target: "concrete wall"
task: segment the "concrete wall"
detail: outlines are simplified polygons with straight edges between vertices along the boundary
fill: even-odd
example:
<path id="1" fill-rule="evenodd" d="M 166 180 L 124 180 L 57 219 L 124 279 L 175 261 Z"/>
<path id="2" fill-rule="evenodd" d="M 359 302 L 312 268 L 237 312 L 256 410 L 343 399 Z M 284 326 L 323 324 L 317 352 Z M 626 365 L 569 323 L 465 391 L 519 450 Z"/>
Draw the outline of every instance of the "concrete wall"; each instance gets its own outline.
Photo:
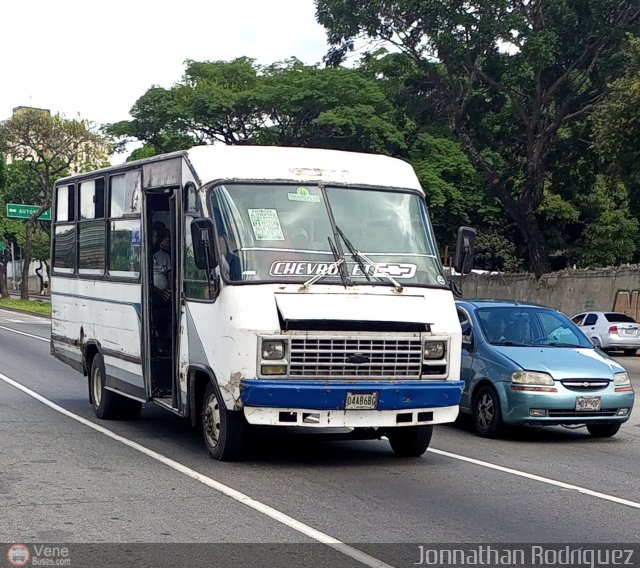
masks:
<path id="1" fill-rule="evenodd" d="M 493 298 L 514 299 L 542 304 L 556 308 L 570 316 L 584 310 L 612 310 L 624 312 L 640 321 L 640 265 L 596 270 L 566 270 L 545 275 L 538 282 L 533 275 L 527 274 L 498 275 L 494 274 L 472 274 L 465 276 L 462 285 L 464 298 Z"/>
<path id="2" fill-rule="evenodd" d="M 48 284 L 48 278 L 46 268 L 42 262 L 42 268 L 40 261 L 32 261 L 29 270 L 29 290 L 30 294 L 40 294 L 41 282 L 35 270 L 41 267 L 41 273 L 46 283 Z M 13 292 L 20 289 L 20 284 L 22 276 L 22 260 L 17 260 L 15 263 L 15 280 L 13 277 L 13 263 L 10 261 L 7 265 L 7 285 L 10 291 Z"/>

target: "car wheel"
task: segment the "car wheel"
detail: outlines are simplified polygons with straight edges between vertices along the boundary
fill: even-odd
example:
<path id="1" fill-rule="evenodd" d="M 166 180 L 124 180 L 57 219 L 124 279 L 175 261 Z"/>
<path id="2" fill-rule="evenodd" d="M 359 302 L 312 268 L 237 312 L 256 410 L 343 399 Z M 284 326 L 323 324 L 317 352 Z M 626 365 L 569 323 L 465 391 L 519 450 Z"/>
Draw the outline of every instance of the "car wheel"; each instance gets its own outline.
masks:
<path id="1" fill-rule="evenodd" d="M 616 422 L 613 423 L 587 424 L 587 429 L 589 433 L 592 437 L 599 438 L 606 438 L 614 436 L 619 430 L 621 426 L 621 422 Z"/>
<path id="2" fill-rule="evenodd" d="M 234 461 L 242 458 L 246 426 L 244 417 L 241 412 L 227 410 L 215 386 L 210 381 L 205 391 L 201 416 L 203 433 L 205 444 L 211 457 L 220 461 Z"/>
<path id="3" fill-rule="evenodd" d="M 627 356 L 635 356 L 637 352 L 637 349 L 625 349 L 623 353 Z"/>
<path id="4" fill-rule="evenodd" d="M 492 386 L 486 385 L 481 387 L 474 397 L 473 410 L 473 419 L 474 427 L 478 435 L 485 437 L 497 437 L 502 433 L 504 424 L 503 423 L 502 414 L 499 397 L 495 389 Z"/>
<path id="5" fill-rule="evenodd" d="M 387 436 L 392 449 L 397 457 L 419 457 L 425 453 L 430 443 L 433 431 L 433 425 L 416 426 L 400 427 L 391 429 L 387 432 Z"/>

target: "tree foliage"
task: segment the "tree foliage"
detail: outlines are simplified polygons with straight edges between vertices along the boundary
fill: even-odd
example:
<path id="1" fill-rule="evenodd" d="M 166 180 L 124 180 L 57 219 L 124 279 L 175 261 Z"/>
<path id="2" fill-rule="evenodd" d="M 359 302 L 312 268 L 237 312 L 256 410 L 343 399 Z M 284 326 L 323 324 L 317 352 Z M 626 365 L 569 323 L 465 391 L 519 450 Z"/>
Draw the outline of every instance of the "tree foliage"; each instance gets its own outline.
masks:
<path id="1" fill-rule="evenodd" d="M 603 167 L 609 175 L 613 175 L 624 181 L 630 192 L 630 208 L 636 216 L 640 215 L 640 146 L 638 142 L 640 138 L 640 37 L 630 37 L 628 47 L 624 55 L 624 74 L 611 84 L 608 94 L 593 116 L 594 134 L 594 145 L 601 159 Z"/>
<path id="2" fill-rule="evenodd" d="M 7 191 L 14 201 L 40 206 L 38 210 L 26 223 L 25 244 L 23 250 L 23 267 L 21 297 L 28 298 L 28 274 L 34 236 L 41 241 L 36 224 L 38 218 L 52 205 L 52 186 L 56 179 L 74 171 L 88 171 L 105 165 L 111 149 L 108 139 L 96 132 L 95 128 L 86 120 L 64 118 L 39 109 L 24 108 L 17 110 L 11 118 L 0 123 L 0 151 L 11 158 L 12 168 L 7 183 Z M 38 245 L 38 255 L 43 254 L 43 246 Z"/>
<path id="3" fill-rule="evenodd" d="M 605 94 L 607 83 L 617 78 L 618 67 L 615 62 L 627 32 L 637 30 L 640 18 L 640 4 L 632 0 L 316 0 L 318 20 L 327 28 L 329 40 L 334 47 L 328 56 L 331 62 L 339 61 L 353 47 L 356 40 L 383 40 L 414 59 L 446 109 L 454 131 L 472 162 L 485 179 L 487 191 L 499 200 L 509 218 L 515 222 L 527 245 L 530 264 L 538 276 L 548 270 L 547 249 L 538 216 L 548 172 L 548 158 L 561 128 L 589 114 Z"/>
<path id="4" fill-rule="evenodd" d="M 230 144 L 250 143 L 274 145 L 324 147 L 390 153 L 399 152 L 404 146 L 404 136 L 393 120 L 393 108 L 376 82 L 354 69 L 308 67 L 295 59 L 266 66 L 258 65 L 250 58 L 240 58 L 230 62 L 221 61 L 203 62 L 189 61 L 182 81 L 168 89 L 153 87 L 140 97 L 130 112 L 134 119 L 110 125 L 107 131 L 114 135 L 143 141 L 148 148 L 143 153 L 171 151 L 203 143 L 223 142 Z"/>

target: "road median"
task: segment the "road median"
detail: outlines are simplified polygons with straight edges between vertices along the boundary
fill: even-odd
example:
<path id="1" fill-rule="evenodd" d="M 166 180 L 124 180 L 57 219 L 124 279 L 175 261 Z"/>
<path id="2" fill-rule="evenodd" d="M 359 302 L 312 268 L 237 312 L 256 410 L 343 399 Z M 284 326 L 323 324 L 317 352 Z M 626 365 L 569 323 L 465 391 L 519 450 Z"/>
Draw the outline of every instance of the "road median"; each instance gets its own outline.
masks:
<path id="1" fill-rule="evenodd" d="M 25 300 L 16 298 L 0 298 L 0 308 L 22 313 L 50 318 L 51 316 L 51 306 L 50 301 L 38 299 Z"/>

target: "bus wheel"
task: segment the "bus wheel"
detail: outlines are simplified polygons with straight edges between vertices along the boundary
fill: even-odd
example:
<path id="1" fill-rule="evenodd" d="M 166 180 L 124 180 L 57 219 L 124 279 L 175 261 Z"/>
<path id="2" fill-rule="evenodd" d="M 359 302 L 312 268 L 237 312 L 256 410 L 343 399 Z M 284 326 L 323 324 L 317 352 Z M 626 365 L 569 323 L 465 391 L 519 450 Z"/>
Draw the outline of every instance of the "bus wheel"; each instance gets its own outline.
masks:
<path id="1" fill-rule="evenodd" d="M 91 398 L 95 413 L 98 418 L 107 420 L 114 419 L 117 414 L 119 398 L 118 394 L 105 389 L 105 380 L 106 376 L 103 357 L 99 353 L 94 356 L 91 367 L 90 382 Z"/>
<path id="2" fill-rule="evenodd" d="M 242 458 L 244 432 L 245 428 L 244 417 L 241 412 L 230 411 L 225 408 L 220 396 L 213 383 L 209 382 L 206 388 L 203 401 L 202 416 L 202 425 L 205 444 L 211 457 L 221 461 L 233 461 Z"/>
<path id="3" fill-rule="evenodd" d="M 425 453 L 430 443 L 433 431 L 433 425 L 424 425 L 422 426 L 417 426 L 399 427 L 389 430 L 387 434 L 391 447 L 395 454 L 400 457 L 419 457 Z"/>

